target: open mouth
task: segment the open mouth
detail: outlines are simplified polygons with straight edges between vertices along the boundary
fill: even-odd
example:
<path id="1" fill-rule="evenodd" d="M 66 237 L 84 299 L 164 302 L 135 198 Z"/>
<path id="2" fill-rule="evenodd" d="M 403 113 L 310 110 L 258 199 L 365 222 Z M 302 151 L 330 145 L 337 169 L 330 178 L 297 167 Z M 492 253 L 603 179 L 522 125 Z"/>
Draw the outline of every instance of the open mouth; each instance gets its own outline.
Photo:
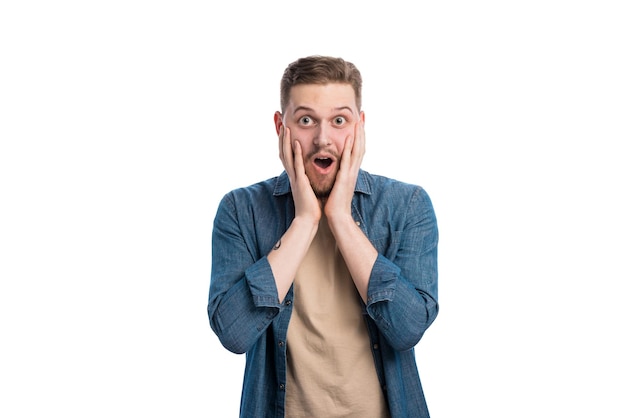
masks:
<path id="1" fill-rule="evenodd" d="M 332 163 L 332 160 L 329 158 L 316 158 L 314 161 L 315 165 L 316 165 L 321 168 L 325 169 L 329 167 Z"/>

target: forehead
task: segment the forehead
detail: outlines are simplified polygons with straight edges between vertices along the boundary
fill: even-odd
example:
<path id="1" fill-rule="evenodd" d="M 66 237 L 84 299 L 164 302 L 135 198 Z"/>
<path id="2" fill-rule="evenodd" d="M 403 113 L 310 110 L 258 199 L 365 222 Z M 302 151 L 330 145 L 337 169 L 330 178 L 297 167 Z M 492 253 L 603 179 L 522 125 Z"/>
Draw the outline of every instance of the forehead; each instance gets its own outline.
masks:
<path id="1" fill-rule="evenodd" d="M 343 107 L 348 107 L 356 112 L 356 100 L 354 90 L 350 84 L 336 83 L 330 83 L 328 84 L 302 84 L 291 87 L 289 100 L 286 111 L 293 111 L 300 107 L 304 107 L 320 111 L 328 110 Z"/>

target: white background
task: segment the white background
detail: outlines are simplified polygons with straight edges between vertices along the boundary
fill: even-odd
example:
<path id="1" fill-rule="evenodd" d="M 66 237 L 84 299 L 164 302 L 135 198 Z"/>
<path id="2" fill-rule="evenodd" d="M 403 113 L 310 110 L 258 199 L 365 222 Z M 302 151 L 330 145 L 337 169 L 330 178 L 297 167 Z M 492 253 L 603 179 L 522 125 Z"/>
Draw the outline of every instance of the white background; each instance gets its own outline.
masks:
<path id="1" fill-rule="evenodd" d="M 618 1 L 465 1 L 411 2 L 315 1 L 206 2 L 202 1 L 65 1 L 5 1 L 0 7 L 0 415 L 4 417 L 237 417 L 245 357 L 226 352 L 210 329 L 207 315 L 212 221 L 218 201 L 228 190 L 276 175 L 281 171 L 272 117 L 279 105 L 278 86 L 285 65 L 308 54 L 338 55 L 356 63 L 363 73 L 368 150 L 363 168 L 423 186 L 433 199 L 440 226 L 440 316 L 415 349 L 432 417 L 624 417 L 625 361 L 623 289 L 625 248 L 624 153 L 626 102 L 626 16 Z"/>

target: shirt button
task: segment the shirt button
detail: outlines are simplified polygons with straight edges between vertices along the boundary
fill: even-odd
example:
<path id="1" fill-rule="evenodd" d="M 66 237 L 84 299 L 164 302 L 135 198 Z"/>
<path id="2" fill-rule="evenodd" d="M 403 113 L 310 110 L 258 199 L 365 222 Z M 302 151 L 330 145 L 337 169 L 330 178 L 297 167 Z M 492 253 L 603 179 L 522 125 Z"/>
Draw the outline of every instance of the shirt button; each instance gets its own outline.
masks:
<path id="1" fill-rule="evenodd" d="M 373 346 L 374 349 L 377 350 L 378 350 L 379 346 L 376 342 Z"/>
<path id="2" fill-rule="evenodd" d="M 285 385 L 284 384 L 280 384 L 279 386 L 280 390 L 285 390 Z"/>
<path id="3" fill-rule="evenodd" d="M 286 302 L 285 300 L 285 304 L 288 306 L 291 305 L 291 300 L 287 300 Z"/>
<path id="4" fill-rule="evenodd" d="M 278 343 L 279 347 L 285 346 L 284 345 L 284 341 L 279 341 Z"/>
<path id="5" fill-rule="evenodd" d="M 360 221 L 356 221 L 356 225 L 359 226 L 361 225 Z"/>

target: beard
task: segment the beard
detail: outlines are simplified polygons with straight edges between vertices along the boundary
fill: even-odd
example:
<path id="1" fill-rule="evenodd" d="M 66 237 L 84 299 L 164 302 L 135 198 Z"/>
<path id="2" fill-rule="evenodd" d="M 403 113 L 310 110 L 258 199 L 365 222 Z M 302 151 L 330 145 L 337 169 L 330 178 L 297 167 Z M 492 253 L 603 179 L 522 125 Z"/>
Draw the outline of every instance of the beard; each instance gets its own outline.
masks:
<path id="1" fill-rule="evenodd" d="M 311 186 L 315 194 L 318 199 L 323 199 L 328 198 L 333 188 L 335 182 L 335 178 L 333 178 L 329 183 L 319 184 L 315 184 L 311 181 Z"/>
<path id="2" fill-rule="evenodd" d="M 312 169 L 312 173 L 305 169 L 305 173 L 307 176 L 312 189 L 315 195 L 319 199 L 323 199 L 328 198 L 334 186 L 336 180 L 337 172 L 331 173 L 321 176 Z"/>
<path id="3" fill-rule="evenodd" d="M 323 175 L 318 173 L 315 167 L 315 156 L 319 149 L 316 149 L 307 155 L 305 166 L 305 173 L 309 179 L 309 181 L 314 193 L 318 199 L 324 199 L 328 198 L 334 186 L 339 169 L 340 156 L 337 156 L 336 153 L 330 152 L 333 154 L 335 165 L 333 172 Z M 307 165 L 310 170 L 307 169 Z"/>

